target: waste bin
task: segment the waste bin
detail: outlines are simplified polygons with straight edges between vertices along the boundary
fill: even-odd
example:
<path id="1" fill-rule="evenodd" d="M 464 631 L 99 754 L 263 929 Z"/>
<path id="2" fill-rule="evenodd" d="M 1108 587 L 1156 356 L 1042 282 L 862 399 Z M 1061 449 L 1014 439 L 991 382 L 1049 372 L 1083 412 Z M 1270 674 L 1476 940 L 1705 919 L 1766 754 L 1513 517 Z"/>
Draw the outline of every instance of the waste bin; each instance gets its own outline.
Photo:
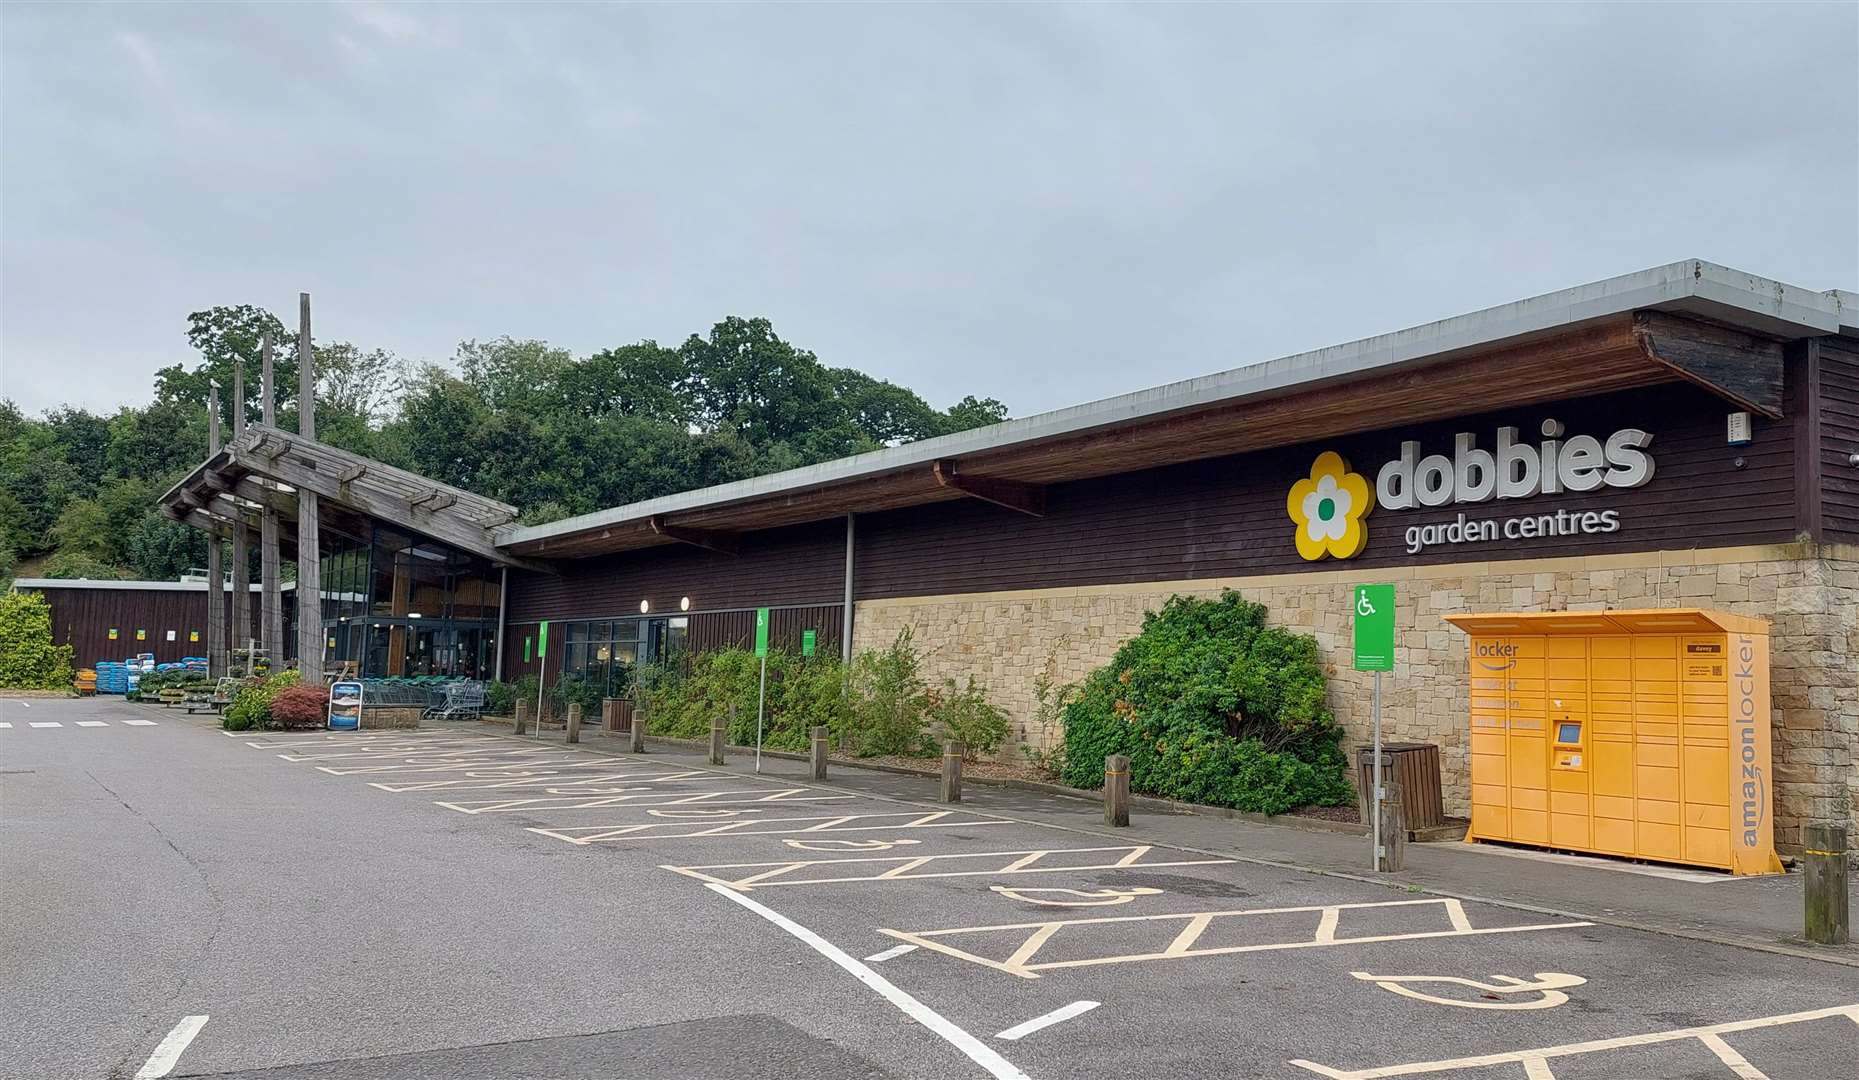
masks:
<path id="1" fill-rule="evenodd" d="M 1443 800 L 1439 748 L 1433 744 L 1412 742 L 1383 742 L 1383 783 L 1401 785 L 1403 821 L 1409 831 L 1435 827 L 1444 824 Z M 1358 775 L 1357 780 L 1358 802 L 1364 824 L 1372 820 L 1370 802 L 1373 789 L 1373 745 L 1358 745 L 1357 750 Z"/>

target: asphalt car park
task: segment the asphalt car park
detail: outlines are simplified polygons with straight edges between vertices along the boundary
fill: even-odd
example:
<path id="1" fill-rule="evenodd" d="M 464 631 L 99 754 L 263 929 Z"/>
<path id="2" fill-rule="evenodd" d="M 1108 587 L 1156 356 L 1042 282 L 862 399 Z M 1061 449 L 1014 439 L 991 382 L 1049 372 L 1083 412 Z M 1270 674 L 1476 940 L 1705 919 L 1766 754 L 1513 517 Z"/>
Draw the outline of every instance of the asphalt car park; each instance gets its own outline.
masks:
<path id="1" fill-rule="evenodd" d="M 292 740 L 254 739 L 254 751 L 288 741 L 292 759 L 503 828 L 515 828 L 624 865 L 625 872 L 662 871 L 666 888 L 700 889 L 743 906 L 742 934 L 801 930 L 901 991 L 913 1021 L 935 1016 L 969 1037 L 951 1043 L 995 1075 L 1089 1075 L 1093 1064 L 1119 1059 L 1149 1076 L 1207 1076 L 1210 1061 L 1243 1076 L 1518 1075 L 1535 1078 L 1626 1075 L 1833 1076 L 1859 1058 L 1859 988 L 1848 970 L 1763 958 L 1797 969 L 1781 979 L 1743 953 L 1488 904 L 1409 893 L 1148 845 L 1112 843 L 953 806 L 911 805 L 675 762 L 658 755 L 622 756 L 496 739 L 387 736 L 304 738 L 317 747 L 367 746 L 327 753 Z"/>
<path id="2" fill-rule="evenodd" d="M 884 797 L 795 779 L 789 767 L 759 777 L 672 751 L 634 755 L 466 730 L 236 735 L 165 720 L 87 752 L 72 729 L 13 729 L 0 744 L 28 775 L 9 777 L 8 855 L 39 853 L 40 881 L 8 902 L 32 906 L 7 947 L 27 953 L 14 994 L 30 1076 L 131 1075 L 186 1018 L 206 1016 L 173 1062 L 171 1075 L 589 1077 L 719 1076 L 1268 1077 L 1711 1077 L 1827 1080 L 1859 1062 L 1859 974 L 1855 969 L 1294 869 L 1018 819 L 1001 799 L 952 804 Z M 61 819 L 45 786 L 64 776 L 100 788 L 81 823 Z M 87 865 L 134 882 L 145 859 L 175 878 L 125 888 L 75 880 Z M 127 986 L 83 996 L 61 973 L 75 964 L 90 981 L 124 971 Z M 60 954 L 57 934 L 87 931 L 111 946 Z M 61 917 L 45 904 L 91 891 Z M 118 704 L 110 718 L 159 714 Z M 174 970 L 140 987 L 138 970 Z"/>

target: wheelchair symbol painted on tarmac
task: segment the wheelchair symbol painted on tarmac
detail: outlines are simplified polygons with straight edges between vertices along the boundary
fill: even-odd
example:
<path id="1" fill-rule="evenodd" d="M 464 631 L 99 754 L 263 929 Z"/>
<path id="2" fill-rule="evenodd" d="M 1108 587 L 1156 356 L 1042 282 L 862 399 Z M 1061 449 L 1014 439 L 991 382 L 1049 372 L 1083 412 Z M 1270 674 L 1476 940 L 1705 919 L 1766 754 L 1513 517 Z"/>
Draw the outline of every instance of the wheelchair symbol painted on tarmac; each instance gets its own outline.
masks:
<path id="1" fill-rule="evenodd" d="M 1569 999 L 1561 990 L 1585 985 L 1586 978 L 1564 973 L 1538 972 L 1532 982 L 1505 975 L 1494 975 L 1491 982 L 1448 976 L 1403 976 L 1377 975 L 1355 970 L 1352 974 L 1356 979 L 1372 983 L 1387 991 L 1417 1000 L 1448 1006 L 1477 1009 L 1515 1011 L 1547 1009 L 1565 1004 Z M 1488 998 L 1504 995 L 1536 994 L 1541 996 L 1514 1000 L 1467 1000 L 1437 996 L 1414 989 L 1407 984 L 1445 984 L 1466 987 Z"/>
<path id="2" fill-rule="evenodd" d="M 782 841 L 785 845 L 796 849 L 814 851 L 878 851 L 889 850 L 897 846 L 920 844 L 921 840 L 905 838 L 892 840 L 871 839 L 867 840 L 849 840 L 829 839 L 823 840 L 789 839 Z"/>
<path id="3" fill-rule="evenodd" d="M 1104 907 L 1125 904 L 1140 896 L 1160 895 L 1163 890 L 1148 887 L 1112 888 L 1090 892 L 1065 888 L 1018 888 L 995 885 L 990 890 L 1006 898 L 1042 906 L 1075 907 Z"/>

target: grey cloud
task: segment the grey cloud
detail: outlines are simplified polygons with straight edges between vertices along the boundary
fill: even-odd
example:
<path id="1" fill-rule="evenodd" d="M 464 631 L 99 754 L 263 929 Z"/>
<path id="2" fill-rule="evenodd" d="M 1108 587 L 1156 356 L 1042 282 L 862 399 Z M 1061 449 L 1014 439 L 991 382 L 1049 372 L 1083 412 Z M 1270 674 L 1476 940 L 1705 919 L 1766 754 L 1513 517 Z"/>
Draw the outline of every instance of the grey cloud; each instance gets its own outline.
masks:
<path id="1" fill-rule="evenodd" d="M 643 337 L 674 341 L 730 313 L 761 314 L 822 358 L 906 383 L 941 405 L 969 392 L 996 395 L 1024 414 L 1395 328 L 1679 258 L 1699 256 L 1817 289 L 1859 286 L 1859 10 L 1850 5 L 1258 6 L 12 6 L 0 7 L 0 393 L 34 410 L 69 400 L 100 409 L 145 398 L 154 368 L 185 359 L 184 314 L 214 303 L 258 302 L 288 316 L 300 289 L 316 295 L 319 335 L 442 360 L 459 339 L 511 333 L 586 351 Z"/>

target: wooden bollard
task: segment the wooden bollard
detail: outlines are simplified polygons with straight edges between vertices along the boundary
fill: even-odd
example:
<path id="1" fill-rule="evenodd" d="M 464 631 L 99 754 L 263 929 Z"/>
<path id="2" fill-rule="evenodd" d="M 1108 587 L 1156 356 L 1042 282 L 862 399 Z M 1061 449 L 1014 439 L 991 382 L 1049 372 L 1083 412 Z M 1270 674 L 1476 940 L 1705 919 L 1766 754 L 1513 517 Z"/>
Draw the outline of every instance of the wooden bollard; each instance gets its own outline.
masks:
<path id="1" fill-rule="evenodd" d="M 728 721 L 722 717 L 713 718 L 710 734 L 709 764 L 722 766 L 725 762 L 725 750 Z"/>
<path id="2" fill-rule="evenodd" d="M 528 701 L 515 701 L 514 708 L 514 733 L 518 735 L 524 735 L 528 729 L 530 708 Z"/>
<path id="3" fill-rule="evenodd" d="M 1842 824 L 1820 823 L 1802 826 L 1804 919 L 1804 937 L 1815 944 L 1842 945 L 1850 941 L 1850 911 L 1848 887 L 1848 862 L 1846 831 Z"/>
<path id="4" fill-rule="evenodd" d="M 618 706 L 621 699 L 609 698 L 602 698 L 602 707 L 601 722 L 603 730 L 615 734 L 618 730 Z"/>
<path id="5" fill-rule="evenodd" d="M 830 729 L 826 726 L 814 726 L 811 730 L 810 757 L 810 776 L 812 780 L 820 781 L 827 779 L 827 764 L 830 741 Z"/>
<path id="6" fill-rule="evenodd" d="M 1404 867 L 1404 858 L 1407 841 L 1407 831 L 1405 827 L 1401 785 L 1385 779 L 1384 775 L 1380 820 L 1381 829 L 1379 843 L 1381 850 L 1378 869 L 1383 872 L 1400 872 Z"/>
<path id="7" fill-rule="evenodd" d="M 1125 755 L 1109 755 L 1105 762 L 1104 803 L 1105 825 L 1113 827 L 1126 827 L 1130 824 L 1129 805 L 1130 758 Z"/>
<path id="8" fill-rule="evenodd" d="M 572 703 L 568 706 L 565 727 L 565 741 L 571 744 L 579 742 L 583 716 L 583 710 L 580 703 Z"/>
<path id="9" fill-rule="evenodd" d="M 945 741 L 943 750 L 940 794 L 939 801 L 945 803 L 956 803 L 961 801 L 962 771 L 965 754 L 965 743 L 960 740 L 951 739 Z"/>
<path id="10" fill-rule="evenodd" d="M 643 703 L 635 703 L 630 725 L 629 742 L 629 750 L 633 753 L 646 753 L 645 737 L 646 727 L 646 710 Z"/>

